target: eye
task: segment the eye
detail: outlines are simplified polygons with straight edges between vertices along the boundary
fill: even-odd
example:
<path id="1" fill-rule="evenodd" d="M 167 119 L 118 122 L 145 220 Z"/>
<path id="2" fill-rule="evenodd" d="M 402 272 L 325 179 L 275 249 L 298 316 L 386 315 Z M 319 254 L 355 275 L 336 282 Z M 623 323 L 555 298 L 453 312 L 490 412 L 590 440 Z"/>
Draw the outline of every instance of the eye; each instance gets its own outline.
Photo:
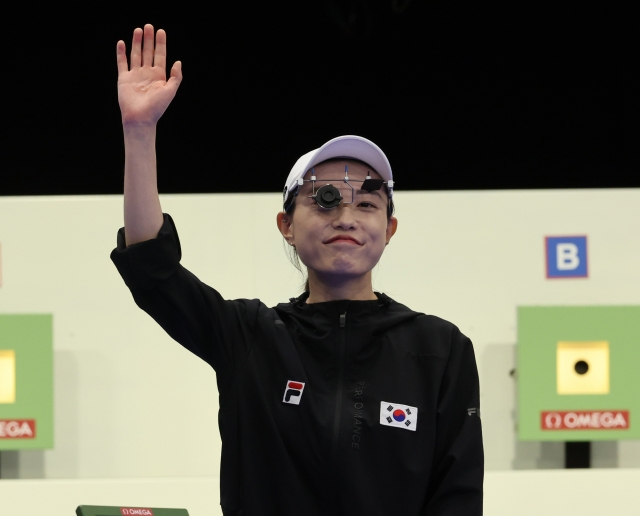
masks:
<path id="1" fill-rule="evenodd" d="M 376 208 L 376 207 L 373 203 L 366 201 L 359 203 L 358 207 L 371 208 Z"/>

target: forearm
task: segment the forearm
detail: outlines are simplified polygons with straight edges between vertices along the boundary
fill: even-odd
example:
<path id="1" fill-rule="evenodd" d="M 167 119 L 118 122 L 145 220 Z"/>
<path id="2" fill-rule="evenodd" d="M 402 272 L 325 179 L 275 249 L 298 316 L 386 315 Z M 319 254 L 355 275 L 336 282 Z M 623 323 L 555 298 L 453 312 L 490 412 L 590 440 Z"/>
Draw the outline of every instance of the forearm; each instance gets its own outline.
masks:
<path id="1" fill-rule="evenodd" d="M 156 125 L 124 125 L 125 161 L 124 200 L 124 212 L 125 234 L 127 245 L 155 238 L 163 222 L 162 211 L 158 195 L 155 146 L 156 132 Z"/>

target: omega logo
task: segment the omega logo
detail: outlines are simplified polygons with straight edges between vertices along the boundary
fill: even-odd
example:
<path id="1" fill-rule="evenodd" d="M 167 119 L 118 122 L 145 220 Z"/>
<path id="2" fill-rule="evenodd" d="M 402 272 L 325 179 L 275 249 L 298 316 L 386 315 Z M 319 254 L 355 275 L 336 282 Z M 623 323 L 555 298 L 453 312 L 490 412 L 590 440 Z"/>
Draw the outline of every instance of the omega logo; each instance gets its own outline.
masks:
<path id="1" fill-rule="evenodd" d="M 630 424 L 629 411 L 625 410 L 604 410 L 600 411 L 545 411 L 541 412 L 541 430 L 579 430 L 583 429 L 594 430 L 624 430 L 628 429 Z"/>

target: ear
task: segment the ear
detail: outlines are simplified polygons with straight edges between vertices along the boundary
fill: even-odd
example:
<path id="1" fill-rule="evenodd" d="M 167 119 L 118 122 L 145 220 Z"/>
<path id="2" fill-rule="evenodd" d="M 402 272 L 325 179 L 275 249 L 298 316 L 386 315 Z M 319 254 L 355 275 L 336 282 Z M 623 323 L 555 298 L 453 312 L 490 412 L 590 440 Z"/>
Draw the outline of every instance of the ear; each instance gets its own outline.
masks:
<path id="1" fill-rule="evenodd" d="M 388 221 L 386 231 L 386 243 L 388 244 L 395 233 L 397 229 L 398 223 L 397 218 L 392 216 Z"/>
<path id="2" fill-rule="evenodd" d="M 291 216 L 284 212 L 279 212 L 277 215 L 277 225 L 280 232 L 288 243 L 293 246 L 293 234 L 291 228 L 292 223 Z"/>

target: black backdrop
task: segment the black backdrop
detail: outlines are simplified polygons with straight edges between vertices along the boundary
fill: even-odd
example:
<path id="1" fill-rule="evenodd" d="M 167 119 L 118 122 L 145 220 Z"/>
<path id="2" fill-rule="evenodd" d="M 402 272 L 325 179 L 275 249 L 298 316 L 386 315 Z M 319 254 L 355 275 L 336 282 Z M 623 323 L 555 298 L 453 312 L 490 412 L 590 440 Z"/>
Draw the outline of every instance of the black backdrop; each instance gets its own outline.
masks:
<path id="1" fill-rule="evenodd" d="M 556 6 L 521 2 L 497 3 L 402 0 L 266 0 L 260 3 L 235 1 L 192 4 L 188 2 L 51 5 L 44 7 L 34 4 L 7 8 L 3 22 L 3 112 L 1 195 L 121 193 L 123 148 L 116 94 L 115 42 L 123 38 L 129 46 L 132 29 L 149 22 L 168 31 L 169 61 L 183 60 L 184 81 L 175 100 L 160 122 L 158 138 L 160 192 L 211 192 L 280 191 L 287 173 L 297 157 L 339 134 L 357 134 L 372 139 L 385 150 L 394 169 L 398 190 L 605 187 L 640 186 L 638 146 L 638 17 L 606 4 L 556 2 Z"/>

